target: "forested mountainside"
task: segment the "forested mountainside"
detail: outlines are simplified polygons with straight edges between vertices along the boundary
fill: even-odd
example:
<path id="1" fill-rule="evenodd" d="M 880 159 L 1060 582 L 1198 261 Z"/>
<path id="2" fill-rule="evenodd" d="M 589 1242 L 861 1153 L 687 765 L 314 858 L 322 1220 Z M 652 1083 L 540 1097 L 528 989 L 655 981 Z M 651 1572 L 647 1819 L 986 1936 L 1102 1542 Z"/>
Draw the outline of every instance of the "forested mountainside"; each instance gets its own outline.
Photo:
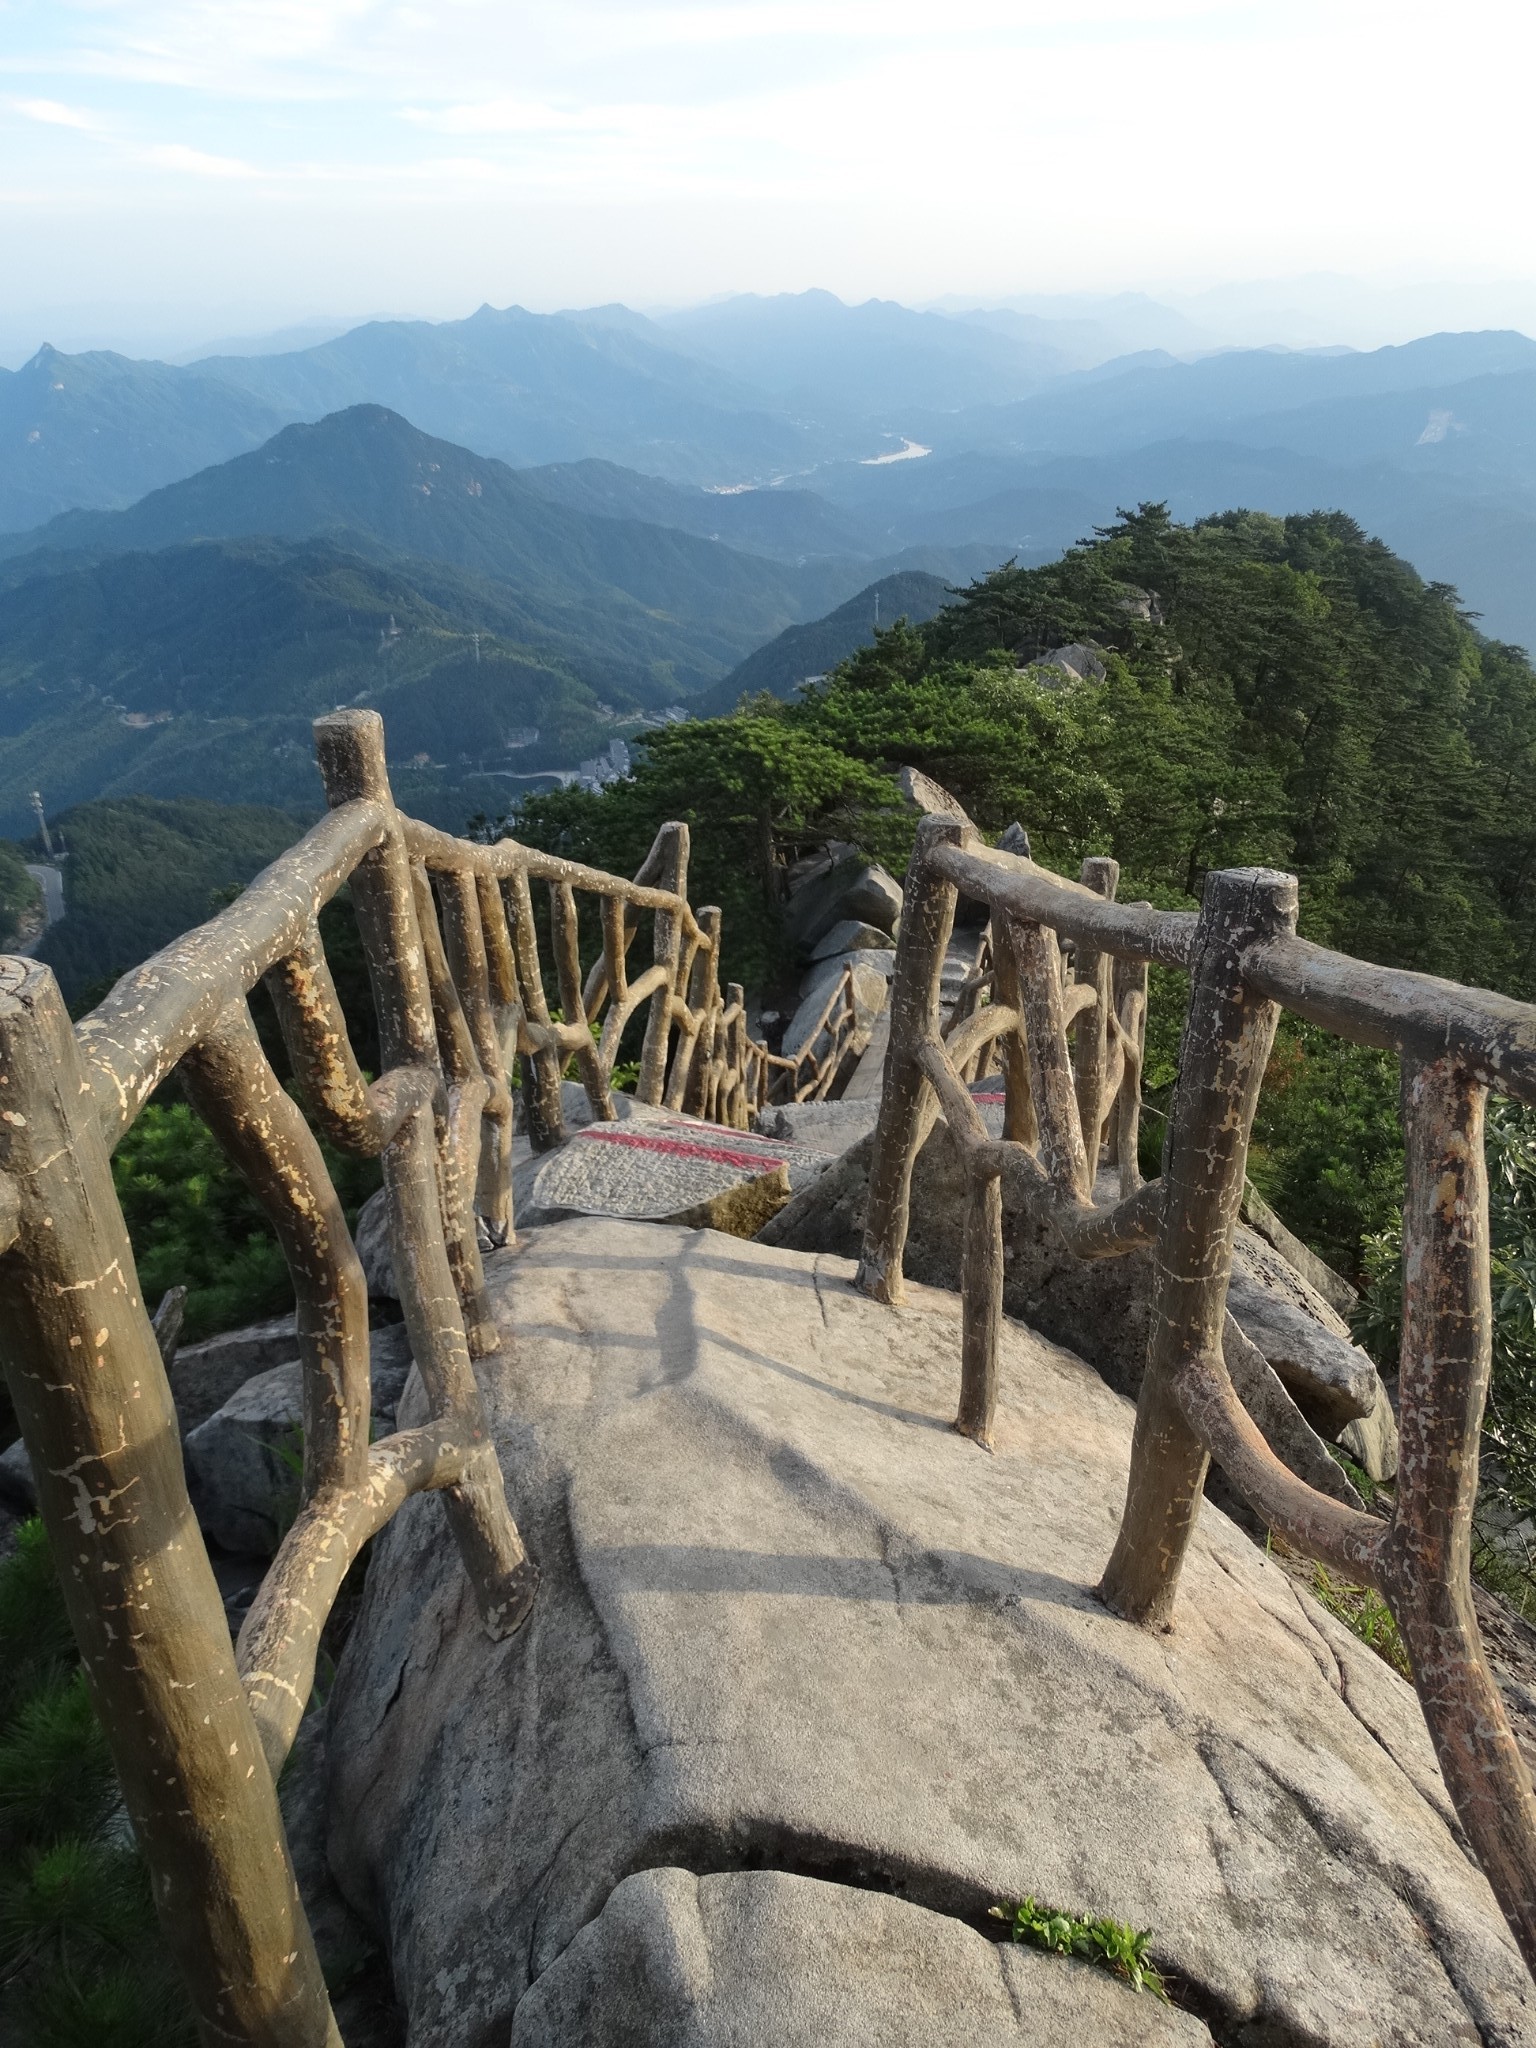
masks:
<path id="1" fill-rule="evenodd" d="M 733 711 L 742 697 L 766 691 L 783 698 L 792 695 L 807 679 L 824 675 L 861 646 L 872 641 L 879 624 L 892 625 L 899 617 L 917 625 L 931 619 L 953 594 L 953 587 L 939 576 L 911 570 L 878 580 L 821 619 L 790 627 L 751 654 L 700 699 L 696 708 L 701 714 Z"/>
<path id="2" fill-rule="evenodd" d="M 37 956 L 54 969 L 66 997 L 74 1005 L 99 998 L 111 980 L 205 919 L 300 836 L 308 821 L 294 813 L 251 805 L 131 797 L 79 805 L 55 820 L 69 849 L 65 871 L 66 916 L 42 940 Z"/>
<path id="3" fill-rule="evenodd" d="M 319 802 L 308 721 L 338 703 L 367 701 L 384 709 L 403 796 L 443 822 L 504 805 L 524 778 L 598 754 L 645 716 L 689 700 L 788 623 L 821 614 L 868 580 L 868 565 L 850 556 L 797 565 L 743 552 L 674 527 L 561 506 L 507 467 L 423 435 L 383 407 L 358 407 L 310 426 L 289 427 L 261 449 L 164 488 L 124 512 L 70 514 L 16 543 L 0 568 L 0 830 L 24 830 L 29 790 L 42 787 L 51 806 L 129 792 L 302 804 Z M 975 573 L 977 550 L 919 555 L 948 574 Z"/>
<path id="4" fill-rule="evenodd" d="M 633 775 L 599 795 L 567 790 L 529 800 L 520 834 L 606 866 L 633 869 L 662 817 L 689 819 L 695 893 L 724 904 L 735 973 L 766 980 L 783 964 L 777 909 L 783 863 L 819 835 L 853 840 L 901 867 L 913 819 L 895 800 L 889 771 L 911 762 L 953 789 L 985 831 L 1024 821 L 1039 859 L 1071 873 L 1089 851 L 1121 860 L 1123 898 L 1189 905 L 1207 868 L 1262 862 L 1299 873 L 1304 934 L 1364 956 L 1530 995 L 1536 987 L 1536 679 L 1524 653 L 1481 636 L 1447 587 L 1428 583 L 1342 514 L 1278 518 L 1238 511 L 1185 527 L 1153 503 L 1042 568 L 1003 567 L 975 584 L 923 626 L 896 625 L 799 697 L 649 736 Z M 1396 1154 L 1393 1064 L 1288 1026 L 1275 1060 L 1254 1162 L 1287 1213 L 1336 1259 L 1358 1271 L 1364 1237 L 1390 1214 Z M 1079 682 L 1040 660 L 1061 644 L 1086 641 L 1102 650 L 1104 680 Z M 1155 1091 L 1172 1081 L 1178 1002 L 1164 999 L 1148 1077 Z"/>

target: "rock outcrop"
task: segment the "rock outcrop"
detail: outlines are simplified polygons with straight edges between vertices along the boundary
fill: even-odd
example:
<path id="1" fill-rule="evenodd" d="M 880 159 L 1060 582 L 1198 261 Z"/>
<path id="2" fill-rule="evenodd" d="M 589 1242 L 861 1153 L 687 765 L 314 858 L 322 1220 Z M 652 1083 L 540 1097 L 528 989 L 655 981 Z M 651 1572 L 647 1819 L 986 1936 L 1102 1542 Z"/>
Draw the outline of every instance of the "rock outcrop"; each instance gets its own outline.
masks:
<path id="1" fill-rule="evenodd" d="M 183 1451 L 189 1491 L 200 1525 L 224 1550 L 244 1555 L 269 1556 L 274 1552 L 297 1506 L 303 1437 L 303 1368 L 296 1358 L 249 1376 L 219 1409 L 187 1434 Z M 412 1363 L 405 1326 L 396 1324 L 372 1330 L 370 1342 L 371 1389 L 374 1435 L 392 1432 L 397 1405 Z"/>
<path id="2" fill-rule="evenodd" d="M 570 1220 L 487 1262 L 506 1348 L 481 1368 L 493 1434 L 544 1585 L 527 1628 L 499 1645 L 482 1633 L 436 1496 L 411 1501 L 376 1544 L 361 1613 L 331 1695 L 330 1863 L 351 1903 L 383 1931 L 418 2048 L 907 2042 L 1195 2044 L 1205 2038 L 1286 2048 L 1536 2048 L 1536 1996 L 1482 1877 L 1465 1857 L 1412 1690 L 1216 1511 L 1204 1509 L 1171 1636 L 1115 1620 L 1093 1597 L 1123 1500 L 1133 1411 L 1095 1372 L 1015 1323 L 1006 1324 L 995 1456 L 951 1432 L 960 1352 L 957 1299 L 919 1287 L 898 1311 L 855 1295 L 848 1263 L 657 1226 Z M 1108 1976 L 982 1941 L 988 1905 L 1023 1896 L 1148 1927 L 1186 2007 L 1169 2014 Z"/>

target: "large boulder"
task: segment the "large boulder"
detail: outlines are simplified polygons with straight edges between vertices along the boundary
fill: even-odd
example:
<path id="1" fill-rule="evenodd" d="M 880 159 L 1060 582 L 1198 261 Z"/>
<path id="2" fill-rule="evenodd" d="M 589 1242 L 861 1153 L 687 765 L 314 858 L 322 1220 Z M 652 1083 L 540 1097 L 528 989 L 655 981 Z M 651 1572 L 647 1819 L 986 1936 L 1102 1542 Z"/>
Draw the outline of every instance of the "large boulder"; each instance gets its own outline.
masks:
<path id="1" fill-rule="evenodd" d="M 849 973 L 854 1007 L 854 1028 L 848 1045 L 860 1055 L 868 1046 L 875 1021 L 887 1007 L 888 976 L 867 962 L 872 958 L 888 957 L 855 952 L 824 964 L 824 970 L 809 978 L 809 986 L 784 1033 L 781 1050 L 786 1057 L 796 1058 L 828 1045 L 827 1033 L 820 1028 L 823 1014 L 845 970 Z"/>
<path id="2" fill-rule="evenodd" d="M 791 943 L 809 951 L 839 921 L 855 921 L 869 924 L 887 934 L 894 933 L 902 906 L 902 889 L 884 868 L 850 852 L 810 879 L 791 895 L 785 912 L 785 932 Z"/>
<path id="3" fill-rule="evenodd" d="M 1269 1363 L 1309 1424 L 1332 1439 L 1354 1418 L 1374 1417 L 1373 1431 L 1358 1440 L 1363 1462 L 1374 1479 L 1390 1478 L 1396 1469 L 1396 1437 L 1376 1369 L 1333 1309 L 1255 1232 L 1238 1227 L 1230 1302 L 1236 1320 Z M 1090 1361 L 1117 1390 L 1133 1398 L 1139 1391 L 1146 1353 L 1151 1284 L 1150 1254 L 1142 1250 L 1109 1260 L 1081 1262 L 1068 1251 L 1055 1229 L 1023 1208 L 1004 1186 L 1004 1303 L 1007 1310 Z M 942 1120 L 933 1130 L 914 1165 L 904 1273 L 935 1287 L 958 1287 L 963 1246 L 966 1184 L 960 1151 Z M 764 1243 L 856 1258 L 862 1241 L 873 1137 L 851 1146 L 831 1169 L 764 1227 Z M 1115 1191 L 1106 1177 L 1100 1183 L 1100 1201 L 1113 1200 Z"/>
<path id="4" fill-rule="evenodd" d="M 1202 1511 L 1171 1636 L 1111 1617 L 1092 1593 L 1117 1533 L 1133 1410 L 1085 1365 L 1011 1321 L 1003 1332 L 997 1447 L 990 1457 L 951 1431 L 961 1347 L 957 1299 L 921 1288 L 897 1311 L 854 1293 L 851 1264 L 665 1227 L 570 1220 L 487 1262 L 505 1349 L 480 1367 L 491 1428 L 543 1585 L 526 1629 L 498 1644 L 483 1633 L 437 1498 L 410 1501 L 376 1544 L 361 1611 L 331 1695 L 330 1863 L 349 1901 L 383 1931 L 416 2048 L 633 2044 L 958 2041 L 1034 2043 L 1199 2042 L 1200 2030 L 1117 1984 L 1046 1957 L 1007 1958 L 981 1939 L 990 1904 L 1024 1897 L 1145 1927 L 1184 2004 L 1224 2043 L 1433 2048 L 1461 2040 L 1534 2048 L 1536 1992 L 1457 1830 L 1412 1689 L 1217 1511 Z"/>
<path id="5" fill-rule="evenodd" d="M 297 1508 L 303 1441 L 303 1368 L 296 1359 L 249 1377 L 218 1410 L 189 1433 L 183 1446 L 189 1493 L 201 1527 L 222 1549 L 242 1555 L 268 1556 L 275 1551 Z M 405 1326 L 397 1323 L 371 1331 L 371 1392 L 374 1435 L 389 1434 L 412 1362 Z"/>
<path id="6" fill-rule="evenodd" d="M 816 962 L 863 950 L 871 950 L 882 953 L 891 950 L 891 935 L 875 926 L 856 919 L 844 919 L 830 928 L 811 950 L 811 959 Z"/>
<path id="7" fill-rule="evenodd" d="M 514 2017 L 511 2048 L 719 2048 L 719 2044 L 771 2043 L 773 2048 L 826 2048 L 839 2043 L 879 2044 L 879 2048 L 1060 2048 L 1072 2042 L 1099 2048 L 1210 2048 L 1212 2036 L 1200 2021 L 1118 1982 L 1101 1969 L 990 1941 L 952 1917 L 882 1894 L 775 1870 L 706 1874 L 664 1867 L 629 1876 L 521 2002 Z"/>
<path id="8" fill-rule="evenodd" d="M 296 1319 L 291 1310 L 284 1315 L 215 1336 L 195 1345 L 179 1347 L 167 1373 L 183 1437 L 209 1418 L 251 1377 L 297 1357 Z"/>

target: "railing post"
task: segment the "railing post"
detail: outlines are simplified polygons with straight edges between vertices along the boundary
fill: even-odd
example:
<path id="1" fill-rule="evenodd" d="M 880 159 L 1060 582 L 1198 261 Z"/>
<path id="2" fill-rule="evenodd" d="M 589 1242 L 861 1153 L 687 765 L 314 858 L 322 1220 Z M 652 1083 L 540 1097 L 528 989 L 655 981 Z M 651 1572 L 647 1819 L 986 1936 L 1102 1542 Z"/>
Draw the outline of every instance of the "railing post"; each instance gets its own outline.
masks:
<path id="1" fill-rule="evenodd" d="M 920 819 L 908 873 L 890 997 L 890 1030 L 870 1176 L 864 1237 L 855 1286 L 873 1298 L 893 1305 L 903 1300 L 902 1261 L 908 1226 L 911 1172 L 917 1153 L 932 1124 L 933 1110 L 924 1116 L 925 1081 L 916 1053 L 925 1040 L 937 1039 L 941 974 L 953 924 L 957 891 L 929 865 L 929 855 L 938 846 L 963 844 L 964 827 L 954 818 L 932 813 Z"/>
<path id="2" fill-rule="evenodd" d="M 1184 1556 L 1195 1524 L 1208 1455 L 1180 1405 L 1178 1382 L 1186 1362 L 1204 1360 L 1222 1370 L 1222 1328 L 1252 1119 L 1278 1019 L 1278 1005 L 1251 992 L 1242 981 L 1239 959 L 1248 946 L 1295 930 L 1297 881 L 1271 869 L 1241 869 L 1208 873 L 1192 957 L 1190 1003 L 1184 1028 L 1162 1183 L 1163 1201 L 1155 1251 L 1148 1356 L 1135 1424 L 1127 1498 L 1119 1536 L 1098 1592 L 1106 1605 L 1129 1620 L 1168 1626 Z"/>
<path id="3" fill-rule="evenodd" d="M 1096 999 L 1093 1009 L 1079 1014 L 1076 1025 L 1075 1086 L 1087 1163 L 1090 1201 L 1097 1183 L 1101 1139 L 1106 1109 L 1104 1098 L 1110 1037 L 1110 1015 L 1114 975 L 1114 957 L 1080 941 L 1076 957 L 1076 982 L 1093 987 Z M 1082 862 L 1081 882 L 1107 901 L 1113 901 L 1118 883 L 1119 863 L 1106 857 L 1089 857 Z"/>
<path id="4" fill-rule="evenodd" d="M 1425 1717 L 1457 1812 L 1529 1965 L 1536 1967 L 1536 1798 L 1482 1648 L 1470 1583 L 1472 1517 L 1477 1496 L 1480 1429 L 1491 1369 L 1492 1308 L 1489 1265 L 1488 1190 L 1483 1128 L 1486 1091 L 1446 1058 L 1421 1066 L 1405 1065 L 1402 1096 L 1408 1161 L 1404 1214 L 1399 1483 L 1393 1517 L 1379 1560 L 1384 1589 L 1403 1632 Z"/>
<path id="5" fill-rule="evenodd" d="M 654 914 L 653 963 L 667 968 L 667 982 L 653 994 L 644 1037 L 635 1094 L 638 1101 L 655 1106 L 661 1104 L 666 1078 L 674 1001 L 681 993 L 677 986 L 682 942 L 682 920 L 676 912 L 658 909 Z M 686 824 L 673 822 L 662 826 L 652 856 L 659 855 L 653 886 L 681 897 L 686 894 L 690 836 Z"/>
<path id="6" fill-rule="evenodd" d="M 71 1026 L 51 972 L 29 961 L 0 962 L 0 1167 L 13 1218 L 0 1262 L 0 1355 L 38 1481 L 39 1502 L 86 1674 L 134 1827 L 147 1859 L 161 1928 L 190 1988 L 204 2040 L 269 2048 L 341 2048 L 290 1863 L 271 1776 L 236 1667 L 225 1612 L 187 1496 L 174 1408 L 154 1332 L 139 1297 L 134 1263 Z"/>

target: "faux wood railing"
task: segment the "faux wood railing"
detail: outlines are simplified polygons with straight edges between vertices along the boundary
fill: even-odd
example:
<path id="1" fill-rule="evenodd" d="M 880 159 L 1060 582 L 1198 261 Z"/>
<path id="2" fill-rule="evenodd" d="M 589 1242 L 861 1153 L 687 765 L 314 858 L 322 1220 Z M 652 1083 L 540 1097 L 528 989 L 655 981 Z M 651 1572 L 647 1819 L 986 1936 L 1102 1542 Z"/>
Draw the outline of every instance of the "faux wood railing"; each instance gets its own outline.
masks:
<path id="1" fill-rule="evenodd" d="M 1116 864 L 1089 861 L 1078 885 L 1003 850 L 986 849 L 952 820 L 928 816 L 920 825 L 897 950 L 889 1041 L 858 1284 L 880 1301 L 899 1302 L 912 1162 L 939 1115 L 962 1147 L 968 1174 L 958 1431 L 989 1446 L 995 1407 L 1003 1274 L 1002 1181 L 1023 1209 L 1046 1217 L 1084 1259 L 1151 1246 L 1154 1274 L 1148 1360 L 1136 1418 L 1123 1523 L 1098 1592 L 1111 1611 L 1146 1626 L 1167 1627 L 1211 1458 L 1265 1522 L 1299 1550 L 1384 1596 L 1400 1626 L 1430 1733 L 1458 1815 L 1529 1966 L 1536 1970 L 1536 1800 L 1480 1642 L 1470 1584 L 1471 1528 L 1492 1349 L 1484 1116 L 1488 1089 L 1536 1103 L 1536 1006 L 1419 975 L 1370 966 L 1298 939 L 1295 878 L 1262 868 L 1208 874 L 1199 915 L 1115 904 Z M 1225 1307 L 1252 1118 L 1282 1005 L 1342 1037 L 1399 1053 L 1407 1153 L 1398 1474 L 1391 1515 L 1382 1519 L 1301 1480 L 1273 1453 L 1233 1386 L 1242 1339 Z M 1141 1185 L 1136 1145 L 1148 962 L 1186 969 L 1192 986 L 1160 1179 Z M 939 986 L 958 893 L 991 906 L 992 1000 L 939 1034 Z M 1005 1072 L 1005 1136 L 992 1140 L 965 1085 L 968 1069 L 993 1046 Z M 1104 1155 L 1119 1171 L 1118 1201 L 1096 1207 L 1095 1184 Z M 1075 978 L 1063 974 L 1063 940 L 1075 946 Z"/>
<path id="2" fill-rule="evenodd" d="M 528 1615 L 539 1580 L 508 1507 L 473 1368 L 499 1346 L 485 1297 L 480 1244 L 510 1237 L 514 1062 L 521 1056 L 529 1136 L 537 1149 L 561 1140 L 561 1072 L 574 1057 L 596 1117 L 612 1117 L 612 1070 L 627 1021 L 648 1005 L 637 1096 L 741 1126 L 776 1084 L 788 1092 L 820 1085 L 819 1062 L 777 1061 L 747 1036 L 741 989 L 719 989 L 720 912 L 687 904 L 687 827 L 664 825 L 639 876 L 627 881 L 507 842 L 473 846 L 402 817 L 393 806 L 378 715 L 349 710 L 316 722 L 329 815 L 226 910 L 125 977 L 96 1010 L 72 1027 L 50 970 L 24 959 L 0 959 L 0 1351 L 88 1680 L 152 1876 L 158 1911 L 208 2041 L 313 2048 L 339 2040 L 287 1852 L 273 1784 L 310 1698 L 320 1634 L 348 1568 L 410 1494 L 439 1489 L 486 1630 L 504 1638 Z M 270 1217 L 293 1279 L 303 1377 L 304 1468 L 300 1507 L 232 1649 L 223 1606 L 187 1495 L 175 1411 L 111 1178 L 111 1151 L 172 1069 Z M 271 994 L 297 1082 L 316 1126 L 340 1148 L 381 1159 L 396 1281 L 430 1419 L 370 1445 L 369 1316 L 364 1275 L 313 1129 L 268 1062 L 246 999 L 260 981 Z M 319 935 L 319 910 L 349 883 L 377 1007 L 382 1073 L 369 1084 L 358 1066 Z M 547 1007 L 531 884 L 547 884 L 560 1019 Z M 598 900 L 603 950 L 582 978 L 576 895 Z M 630 982 L 626 956 L 645 912 L 654 930 L 653 962 Z"/>

